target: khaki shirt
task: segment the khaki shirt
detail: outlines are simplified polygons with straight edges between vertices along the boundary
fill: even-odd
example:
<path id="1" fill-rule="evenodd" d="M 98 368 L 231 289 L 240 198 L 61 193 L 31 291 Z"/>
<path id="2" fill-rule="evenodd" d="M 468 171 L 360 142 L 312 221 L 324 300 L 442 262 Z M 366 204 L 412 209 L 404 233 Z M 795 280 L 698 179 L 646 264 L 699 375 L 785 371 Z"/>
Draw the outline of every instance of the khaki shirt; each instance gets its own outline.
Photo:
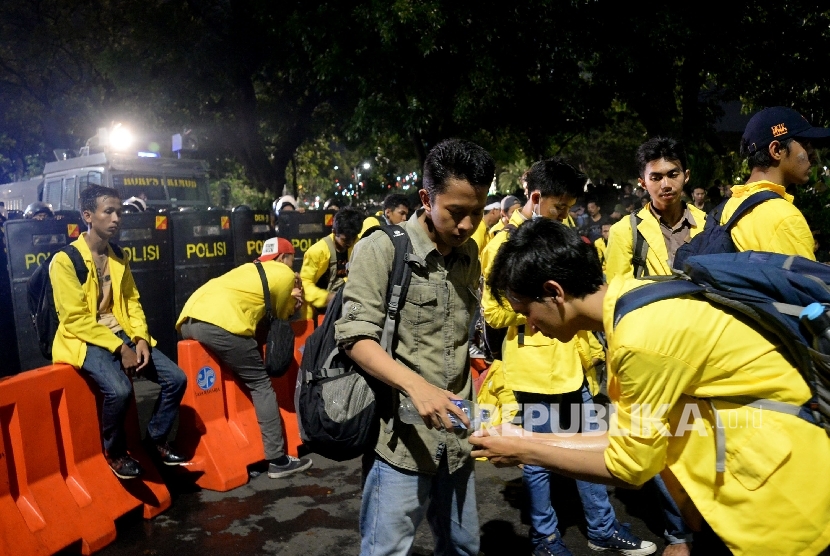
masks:
<path id="1" fill-rule="evenodd" d="M 415 267 L 397 327 L 395 358 L 397 362 L 422 376 L 431 384 L 450 391 L 467 400 L 472 400 L 472 381 L 469 366 L 468 331 L 473 312 L 478 302 L 476 295 L 481 271 L 475 242 L 467 241 L 444 258 L 436 249 L 418 219 L 423 212 L 422 208 L 401 225 L 409 234 L 414 254 L 425 261 L 426 268 Z M 336 324 L 336 340 L 341 347 L 366 338 L 379 341 L 385 316 L 385 298 L 394 255 L 394 246 L 385 234 L 377 233 L 363 239 L 356 244 L 350 264 L 350 278 L 343 290 L 343 316 Z M 434 474 L 442 457 L 446 453 L 449 472 L 455 472 L 470 461 L 470 447 L 466 434 L 429 429 L 424 425 L 406 425 L 393 416 L 393 405 L 388 397 L 377 402 L 381 418 L 381 428 L 375 451 L 384 460 L 399 468 L 424 473 Z M 394 426 L 391 431 L 386 431 L 391 420 Z"/>
<path id="2" fill-rule="evenodd" d="M 684 212 L 680 220 L 673 226 L 668 226 L 657 213 L 652 204 L 649 203 L 648 207 L 653 216 L 658 220 L 668 254 L 668 263 L 671 267 L 677 250 L 683 245 L 689 242 L 691 238 L 691 230 L 698 226 L 688 204 L 684 203 Z"/>

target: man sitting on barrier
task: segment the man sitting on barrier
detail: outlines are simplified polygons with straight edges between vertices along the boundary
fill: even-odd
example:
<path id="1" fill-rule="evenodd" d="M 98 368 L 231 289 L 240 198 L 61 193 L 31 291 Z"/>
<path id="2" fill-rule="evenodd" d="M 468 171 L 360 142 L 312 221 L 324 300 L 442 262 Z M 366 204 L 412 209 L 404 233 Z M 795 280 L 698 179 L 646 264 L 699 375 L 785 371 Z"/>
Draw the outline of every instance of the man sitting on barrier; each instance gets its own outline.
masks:
<path id="1" fill-rule="evenodd" d="M 156 344 L 149 334 L 145 316 L 126 256 L 110 239 L 118 232 L 122 209 L 119 193 L 115 189 L 99 186 L 89 186 L 80 195 L 82 216 L 89 229 L 71 244 L 80 252 L 89 271 L 85 282 L 81 284 L 68 254 L 62 251 L 55 255 L 50 266 L 50 276 L 59 323 L 52 349 L 54 363 L 68 363 L 78 368 L 97 384 L 103 398 L 101 415 L 104 451 L 111 469 L 121 479 L 136 478 L 142 474 L 142 468 L 127 452 L 124 422 L 127 409 L 133 394 L 131 377 L 141 375 L 161 385 L 161 391 L 147 429 L 146 441 L 154 455 L 167 465 L 179 465 L 186 459 L 173 451 L 166 440 L 174 421 L 186 387 L 186 377 L 183 371 L 161 352 L 151 348 Z"/>
<path id="2" fill-rule="evenodd" d="M 229 368 L 233 371 L 250 390 L 262 437 L 270 478 L 281 478 L 309 468 L 313 462 L 307 458 L 299 459 L 286 455 L 281 421 L 275 393 L 270 378 L 265 369 L 255 334 L 258 323 L 265 315 L 262 280 L 254 263 L 247 263 L 209 281 L 194 292 L 185 305 L 176 325 L 184 338 L 197 340 L 209 349 Z M 271 297 L 271 303 L 275 316 L 287 320 L 302 304 L 302 293 L 298 276 L 292 271 L 294 248 L 289 240 L 282 238 L 270 238 L 264 244 L 259 260 L 266 275 Z"/>

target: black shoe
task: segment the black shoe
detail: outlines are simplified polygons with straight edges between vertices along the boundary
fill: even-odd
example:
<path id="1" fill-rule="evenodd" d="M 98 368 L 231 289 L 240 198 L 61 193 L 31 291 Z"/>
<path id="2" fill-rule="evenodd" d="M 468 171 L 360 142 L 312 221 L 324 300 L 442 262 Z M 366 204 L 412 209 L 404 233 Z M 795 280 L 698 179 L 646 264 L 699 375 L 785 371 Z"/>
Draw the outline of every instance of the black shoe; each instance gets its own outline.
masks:
<path id="1" fill-rule="evenodd" d="M 125 454 L 117 457 L 107 457 L 107 461 L 111 469 L 116 476 L 121 479 L 132 479 L 137 478 L 142 475 L 143 470 L 137 461 Z"/>
<path id="2" fill-rule="evenodd" d="M 148 439 L 148 444 L 154 452 L 153 455 L 157 456 L 166 465 L 171 466 L 180 465 L 189 460 L 187 458 L 173 451 L 168 442 L 164 442 L 160 444 Z"/>
<path id="3" fill-rule="evenodd" d="M 308 458 L 296 458 L 292 456 L 287 456 L 288 462 L 282 465 L 277 465 L 276 463 L 270 462 L 268 468 L 268 476 L 273 479 L 282 478 L 306 470 L 312 466 L 312 461 Z"/>

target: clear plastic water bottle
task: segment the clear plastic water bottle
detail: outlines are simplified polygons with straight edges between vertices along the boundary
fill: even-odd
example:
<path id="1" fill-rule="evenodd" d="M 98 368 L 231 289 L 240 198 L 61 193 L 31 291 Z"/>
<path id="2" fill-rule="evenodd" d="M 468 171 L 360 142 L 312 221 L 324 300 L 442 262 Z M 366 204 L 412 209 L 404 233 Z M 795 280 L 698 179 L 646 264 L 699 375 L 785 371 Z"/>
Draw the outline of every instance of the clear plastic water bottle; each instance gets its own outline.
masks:
<path id="1" fill-rule="evenodd" d="M 813 336 L 813 348 L 817 351 L 826 355 L 830 355 L 830 315 L 827 314 L 825 306 L 819 303 L 812 303 L 803 309 L 800 315 L 801 320 Z"/>
<path id="2" fill-rule="evenodd" d="M 477 428 L 479 422 L 489 420 L 489 411 L 483 409 L 479 410 L 473 402 L 466 400 L 450 400 L 463 411 L 470 421 L 473 429 Z M 403 423 L 412 424 L 424 424 L 423 419 L 418 412 L 410 398 L 403 398 L 400 403 L 399 408 L 399 418 Z M 447 413 L 453 428 L 464 430 L 468 428 L 453 414 Z"/>

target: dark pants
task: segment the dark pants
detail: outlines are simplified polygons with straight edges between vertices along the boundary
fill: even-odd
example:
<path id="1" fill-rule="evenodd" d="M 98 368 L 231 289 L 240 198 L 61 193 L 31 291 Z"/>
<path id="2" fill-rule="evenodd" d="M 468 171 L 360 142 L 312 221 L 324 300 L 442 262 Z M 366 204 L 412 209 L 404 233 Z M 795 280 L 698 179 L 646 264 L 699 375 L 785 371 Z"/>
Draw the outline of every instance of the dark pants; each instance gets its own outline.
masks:
<path id="1" fill-rule="evenodd" d="M 111 457 L 117 457 L 126 453 L 126 438 L 124 426 L 125 415 L 133 392 L 132 382 L 122 369 L 120 357 L 99 346 L 87 345 L 87 353 L 81 371 L 87 374 L 97 385 L 103 397 L 102 412 L 102 429 L 104 452 Z M 187 384 L 186 375 L 178 366 L 158 350 L 151 350 L 151 360 L 141 372 L 142 376 L 160 385 L 161 389 L 147 431 L 151 439 L 159 443 L 165 442 L 174 422 Z M 134 349 L 135 345 L 122 330 L 116 335 Z"/>
<path id="2" fill-rule="evenodd" d="M 253 404 L 262 436 L 266 459 L 276 459 L 286 454 L 279 410 L 271 380 L 264 367 L 261 355 L 256 340 L 252 337 L 245 337 L 233 334 L 215 325 L 189 318 L 180 328 L 183 338 L 197 340 L 209 349 L 240 378 L 250 391 Z"/>

